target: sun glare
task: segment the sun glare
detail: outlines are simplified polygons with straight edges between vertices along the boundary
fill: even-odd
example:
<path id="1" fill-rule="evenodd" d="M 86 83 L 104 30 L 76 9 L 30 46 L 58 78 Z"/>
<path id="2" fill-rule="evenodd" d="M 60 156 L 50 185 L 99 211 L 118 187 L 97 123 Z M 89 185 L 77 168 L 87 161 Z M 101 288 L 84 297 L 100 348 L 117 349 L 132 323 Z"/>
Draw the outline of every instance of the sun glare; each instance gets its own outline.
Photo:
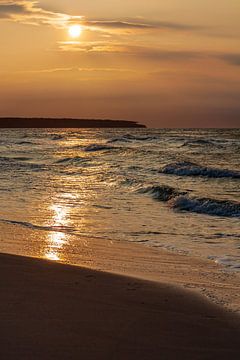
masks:
<path id="1" fill-rule="evenodd" d="M 69 36 L 73 38 L 77 38 L 81 35 L 82 31 L 82 27 L 80 25 L 74 24 L 76 25 L 71 25 L 68 29 Z"/>

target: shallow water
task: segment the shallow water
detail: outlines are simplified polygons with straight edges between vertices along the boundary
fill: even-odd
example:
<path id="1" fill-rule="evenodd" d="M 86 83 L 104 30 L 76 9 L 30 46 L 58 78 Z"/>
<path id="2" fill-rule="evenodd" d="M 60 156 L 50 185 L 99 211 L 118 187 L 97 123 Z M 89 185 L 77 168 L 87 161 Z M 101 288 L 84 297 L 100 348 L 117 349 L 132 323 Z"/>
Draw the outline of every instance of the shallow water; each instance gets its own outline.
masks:
<path id="1" fill-rule="evenodd" d="M 240 270 L 240 165 L 239 161 L 240 145 L 240 130 L 199 130 L 103 129 L 53 130 L 27 129 L 11 130 L 3 129 L 0 134 L 0 199 L 1 203 L 0 218 L 0 251 L 19 254 L 44 257 L 55 260 L 71 261 L 72 256 L 80 261 L 81 256 L 79 246 L 81 242 L 92 237 L 139 243 L 143 246 L 162 247 L 170 250 L 212 259 L 235 271 Z"/>

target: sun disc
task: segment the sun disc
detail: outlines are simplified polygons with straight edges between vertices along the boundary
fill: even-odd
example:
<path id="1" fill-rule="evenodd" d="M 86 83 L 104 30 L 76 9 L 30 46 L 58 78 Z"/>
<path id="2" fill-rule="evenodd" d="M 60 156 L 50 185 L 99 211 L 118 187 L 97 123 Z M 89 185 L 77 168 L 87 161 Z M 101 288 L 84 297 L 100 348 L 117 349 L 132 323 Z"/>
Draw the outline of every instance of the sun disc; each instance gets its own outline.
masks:
<path id="1" fill-rule="evenodd" d="M 68 28 L 68 32 L 70 36 L 70 37 L 75 38 L 79 37 L 80 36 L 82 32 L 82 28 L 81 26 L 76 24 L 77 25 L 72 25 Z"/>

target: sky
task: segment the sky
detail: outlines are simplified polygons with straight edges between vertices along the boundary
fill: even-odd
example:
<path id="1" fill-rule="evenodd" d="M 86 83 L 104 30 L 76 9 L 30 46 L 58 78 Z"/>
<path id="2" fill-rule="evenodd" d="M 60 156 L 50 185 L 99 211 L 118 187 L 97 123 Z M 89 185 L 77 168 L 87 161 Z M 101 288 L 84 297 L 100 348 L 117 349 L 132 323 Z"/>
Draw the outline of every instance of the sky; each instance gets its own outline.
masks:
<path id="1" fill-rule="evenodd" d="M 0 94 L 0 116 L 33 117 L 56 117 L 122 119 L 139 121 L 150 127 L 240 127 L 240 0 L 234 0 L 108 0 L 79 0 L 44 0 L 40 1 L 14 0 L 0 0 L 0 77 L 1 81 Z M 80 27 L 80 35 L 75 37 L 70 36 L 70 28 L 76 25 Z"/>

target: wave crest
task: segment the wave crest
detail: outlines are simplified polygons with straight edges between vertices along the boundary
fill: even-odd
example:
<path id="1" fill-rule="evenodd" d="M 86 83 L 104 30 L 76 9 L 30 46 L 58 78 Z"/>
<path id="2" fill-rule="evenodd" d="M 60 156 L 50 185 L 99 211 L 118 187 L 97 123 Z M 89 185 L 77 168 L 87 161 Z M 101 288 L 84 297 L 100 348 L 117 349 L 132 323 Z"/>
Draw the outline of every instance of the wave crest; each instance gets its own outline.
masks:
<path id="1" fill-rule="evenodd" d="M 201 138 L 199 139 L 194 139 L 186 140 L 183 144 L 182 146 L 202 146 L 200 145 L 207 146 L 214 146 L 221 147 L 222 145 L 214 140 L 201 139 Z"/>
<path id="2" fill-rule="evenodd" d="M 12 157 L 14 158 L 8 157 L 0 157 L 0 171 L 4 172 L 5 171 L 14 171 L 12 170 L 21 171 L 25 170 L 28 171 L 28 170 L 35 171 L 45 171 L 47 168 L 45 164 L 40 164 L 32 162 L 27 162 L 32 159 L 31 158 L 23 157 Z"/>
<path id="3" fill-rule="evenodd" d="M 47 231 L 64 233 L 67 232 L 73 232 L 74 230 L 74 228 L 66 226 L 60 225 L 50 226 L 46 226 L 36 225 L 29 222 L 13 220 L 4 219 L 0 219 L 0 222 L 8 224 L 16 225 L 32 229 L 33 230 L 40 230 Z"/>
<path id="4" fill-rule="evenodd" d="M 109 140 L 108 139 L 108 143 L 118 142 L 122 142 L 139 141 L 149 141 L 158 139 L 159 138 L 155 136 L 143 135 L 138 135 L 126 134 L 120 137 L 116 137 Z"/>
<path id="5" fill-rule="evenodd" d="M 227 217 L 240 217 L 240 203 L 230 201 L 226 200 L 219 200 L 207 198 L 191 198 L 187 196 L 180 196 L 171 200 L 170 204 L 172 208 L 180 210 L 185 211 L 193 212 L 201 214 L 211 215 Z"/>
<path id="6" fill-rule="evenodd" d="M 51 140 L 55 141 L 59 140 L 63 140 L 64 138 L 62 135 L 58 134 L 52 134 L 50 137 Z"/>
<path id="7" fill-rule="evenodd" d="M 174 188 L 167 185 L 159 185 L 157 186 L 152 186 L 144 188 L 139 189 L 138 191 L 139 193 L 148 194 L 152 195 L 153 198 L 160 201 L 166 202 L 180 195 L 186 194 L 186 192 L 181 192 Z"/>
<path id="8" fill-rule="evenodd" d="M 103 144 L 91 144 L 86 147 L 85 147 L 84 151 L 89 152 L 101 151 L 106 150 L 110 150 L 115 149 L 115 147 Z"/>
<path id="9" fill-rule="evenodd" d="M 151 195 L 153 199 L 164 202 L 167 202 L 170 207 L 177 210 L 190 212 L 209 215 L 227 217 L 240 217 L 240 203 L 227 200 L 219 200 L 208 198 L 204 198 L 190 197 L 187 191 L 182 191 L 167 185 L 150 186 L 145 188 L 141 188 L 137 190 L 138 193 L 147 194 Z"/>
<path id="10" fill-rule="evenodd" d="M 181 176 L 202 176 L 212 178 L 240 178 L 240 172 L 238 171 L 225 169 L 206 167 L 208 166 L 202 166 L 198 164 L 186 161 L 181 161 L 183 162 L 178 162 L 169 164 L 163 167 L 161 171 L 160 172 L 165 174 L 169 174 Z"/>

